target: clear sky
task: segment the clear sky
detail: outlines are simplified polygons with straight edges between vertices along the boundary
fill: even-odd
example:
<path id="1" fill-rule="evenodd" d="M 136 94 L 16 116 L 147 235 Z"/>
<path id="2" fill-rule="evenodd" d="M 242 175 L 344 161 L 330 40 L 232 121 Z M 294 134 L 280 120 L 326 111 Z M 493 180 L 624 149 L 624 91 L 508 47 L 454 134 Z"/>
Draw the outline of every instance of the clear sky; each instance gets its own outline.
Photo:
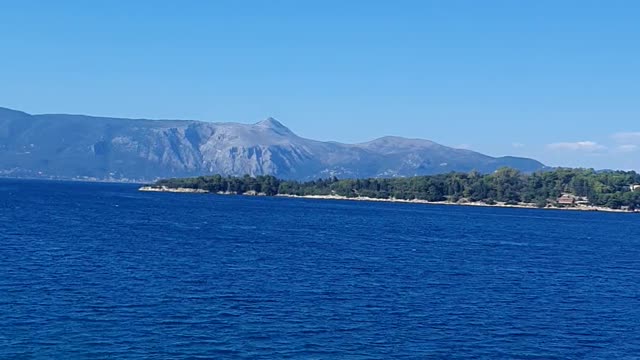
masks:
<path id="1" fill-rule="evenodd" d="M 387 135 L 424 138 L 493 155 L 531 156 L 550 165 L 640 169 L 640 1 L 599 0 L 470 1 L 332 1 L 187 1 L 35 1 L 2 1 L 0 16 L 0 105 L 33 113 L 77 113 L 108 116 L 191 119 L 253 123 L 272 115 L 303 137 L 356 143 Z"/>

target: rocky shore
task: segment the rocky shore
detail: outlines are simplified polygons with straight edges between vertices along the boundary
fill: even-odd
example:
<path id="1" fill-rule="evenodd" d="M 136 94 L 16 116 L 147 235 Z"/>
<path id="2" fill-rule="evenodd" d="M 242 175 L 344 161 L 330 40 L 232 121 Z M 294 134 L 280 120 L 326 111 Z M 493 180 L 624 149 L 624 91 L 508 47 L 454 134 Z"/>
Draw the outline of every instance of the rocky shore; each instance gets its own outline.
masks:
<path id="1" fill-rule="evenodd" d="M 347 197 L 336 195 L 308 195 L 302 196 L 282 194 L 277 194 L 278 197 L 300 198 L 313 199 L 329 200 L 381 202 L 406 203 L 440 205 L 463 206 L 495 207 L 533 209 L 559 210 L 580 211 L 612 212 L 621 213 L 639 213 L 640 211 L 633 211 L 596 206 L 584 205 L 557 207 L 550 205 L 542 208 L 531 203 L 508 204 L 500 202 L 493 204 L 489 204 L 482 202 L 468 202 L 462 201 L 458 202 L 444 201 L 437 202 L 424 200 L 414 199 L 410 200 L 390 198 L 385 199 L 365 197 Z"/>
<path id="2" fill-rule="evenodd" d="M 146 192 L 160 192 L 183 193 L 209 193 L 209 191 L 201 189 L 183 188 L 172 188 L 165 186 L 143 186 L 138 189 L 139 191 Z"/>

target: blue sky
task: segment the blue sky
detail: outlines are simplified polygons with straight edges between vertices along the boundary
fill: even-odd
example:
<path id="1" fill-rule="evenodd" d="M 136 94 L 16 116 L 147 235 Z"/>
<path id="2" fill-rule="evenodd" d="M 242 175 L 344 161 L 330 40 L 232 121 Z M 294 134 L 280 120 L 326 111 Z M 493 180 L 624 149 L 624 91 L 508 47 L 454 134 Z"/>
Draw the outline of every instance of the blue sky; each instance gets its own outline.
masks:
<path id="1" fill-rule="evenodd" d="M 0 14 L 0 105 L 33 113 L 78 113 L 109 116 L 193 119 L 252 123 L 273 115 L 303 137 L 358 143 L 385 135 L 425 138 L 494 155 L 530 156 L 552 165 L 631 169 L 640 168 L 640 1 L 455 1 L 114 1 L 23 1 L 3 2 Z"/>

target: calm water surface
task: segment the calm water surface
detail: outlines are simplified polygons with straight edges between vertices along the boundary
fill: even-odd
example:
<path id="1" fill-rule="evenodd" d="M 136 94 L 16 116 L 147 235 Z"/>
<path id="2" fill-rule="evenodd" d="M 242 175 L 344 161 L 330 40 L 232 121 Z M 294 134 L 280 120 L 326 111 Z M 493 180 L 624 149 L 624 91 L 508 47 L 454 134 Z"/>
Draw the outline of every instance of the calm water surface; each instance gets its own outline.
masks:
<path id="1" fill-rule="evenodd" d="M 138 193 L 135 186 L 122 185 L 2 180 L 0 184 L 0 359 L 194 359 L 203 358 L 257 359 L 640 359 L 640 215 L 616 214 L 262 198 L 199 195 Z"/>

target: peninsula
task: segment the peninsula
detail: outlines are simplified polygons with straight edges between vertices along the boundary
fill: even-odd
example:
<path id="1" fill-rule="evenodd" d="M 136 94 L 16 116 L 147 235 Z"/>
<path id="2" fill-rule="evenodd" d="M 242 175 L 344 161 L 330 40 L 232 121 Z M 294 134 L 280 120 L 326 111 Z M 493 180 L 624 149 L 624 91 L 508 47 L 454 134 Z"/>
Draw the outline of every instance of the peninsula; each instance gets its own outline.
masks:
<path id="1" fill-rule="evenodd" d="M 640 212 L 640 174 L 635 172 L 615 171 L 599 172 L 589 169 L 561 169 L 526 174 L 510 168 L 503 168 L 491 174 L 482 174 L 477 172 L 396 178 L 338 179 L 334 177 L 304 182 L 284 180 L 271 176 L 224 177 L 220 175 L 159 180 L 154 184 L 139 188 L 143 191 L 189 192 L 223 194 L 278 196 L 330 199 L 382 201 L 424 203 L 537 208 L 552 208 L 584 210 Z"/>

